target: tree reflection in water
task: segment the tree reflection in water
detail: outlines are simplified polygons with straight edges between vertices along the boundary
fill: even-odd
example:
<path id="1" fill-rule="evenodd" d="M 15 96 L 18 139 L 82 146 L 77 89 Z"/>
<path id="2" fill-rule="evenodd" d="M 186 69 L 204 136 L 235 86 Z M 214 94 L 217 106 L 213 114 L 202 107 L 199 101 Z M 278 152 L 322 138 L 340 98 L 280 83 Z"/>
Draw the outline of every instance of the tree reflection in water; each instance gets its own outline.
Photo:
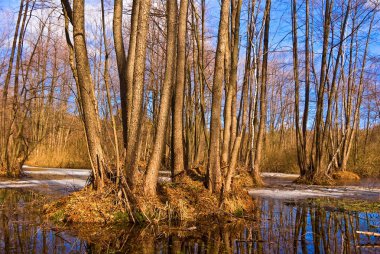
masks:
<path id="1" fill-rule="evenodd" d="M 258 208 L 251 219 L 242 223 L 233 222 L 227 224 L 223 224 L 216 221 L 211 224 L 198 224 L 196 230 L 181 230 L 173 228 L 152 226 L 143 228 L 139 227 L 109 228 L 99 225 L 74 225 L 70 232 L 54 230 L 47 226 L 42 220 L 39 207 L 32 208 L 34 200 L 39 198 L 28 192 L 23 192 L 12 190 L 0 190 L 0 253 L 169 253 L 315 253 L 373 253 L 380 252 L 380 239 L 374 236 L 358 235 L 355 231 L 363 231 L 380 232 L 380 213 L 338 211 L 331 209 L 325 209 L 306 204 L 285 203 L 279 200 L 261 199 L 256 200 Z"/>

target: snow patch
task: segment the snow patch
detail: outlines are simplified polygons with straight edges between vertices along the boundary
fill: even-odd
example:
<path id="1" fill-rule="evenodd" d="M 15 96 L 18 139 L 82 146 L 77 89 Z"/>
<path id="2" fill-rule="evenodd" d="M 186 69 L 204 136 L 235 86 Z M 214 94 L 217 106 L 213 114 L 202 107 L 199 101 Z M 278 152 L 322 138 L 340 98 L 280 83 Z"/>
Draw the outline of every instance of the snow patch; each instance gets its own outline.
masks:
<path id="1" fill-rule="evenodd" d="M 321 197 L 344 198 L 348 198 L 376 200 L 380 200 L 380 188 L 369 188 L 354 186 L 346 186 L 330 188 L 321 186 L 312 186 L 292 185 L 290 186 L 282 186 L 281 189 L 277 188 L 269 188 L 251 189 L 248 191 L 250 195 L 258 197 L 263 197 L 277 199 L 303 199 L 313 197 Z"/>

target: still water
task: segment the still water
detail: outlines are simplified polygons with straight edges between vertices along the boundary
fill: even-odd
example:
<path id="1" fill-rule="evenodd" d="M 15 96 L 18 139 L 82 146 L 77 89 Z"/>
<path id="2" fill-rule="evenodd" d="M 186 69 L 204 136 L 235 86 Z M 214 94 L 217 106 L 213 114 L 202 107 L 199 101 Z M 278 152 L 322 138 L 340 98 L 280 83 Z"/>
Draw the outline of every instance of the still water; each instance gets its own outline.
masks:
<path id="1" fill-rule="evenodd" d="M 150 226 L 146 227 L 127 227 L 109 228 L 102 225 L 72 225 L 70 229 L 63 231 L 53 227 L 42 219 L 42 204 L 50 199 L 28 190 L 2 189 L 0 193 L 0 253 L 380 253 L 380 238 L 374 235 L 358 234 L 357 231 L 380 233 L 380 211 L 372 209 L 372 212 L 343 210 L 316 206 L 311 199 L 306 202 L 294 202 L 264 198 L 256 198 L 257 209 L 255 214 L 242 223 L 236 221 L 224 224 L 216 222 L 205 224 L 191 225 L 184 228 Z"/>

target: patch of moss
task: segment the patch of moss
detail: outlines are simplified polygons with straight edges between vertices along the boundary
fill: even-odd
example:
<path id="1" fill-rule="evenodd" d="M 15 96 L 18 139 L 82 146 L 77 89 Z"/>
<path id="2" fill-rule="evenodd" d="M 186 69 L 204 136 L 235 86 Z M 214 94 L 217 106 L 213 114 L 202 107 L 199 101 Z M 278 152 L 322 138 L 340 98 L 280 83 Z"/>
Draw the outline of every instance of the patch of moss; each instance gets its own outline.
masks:
<path id="1" fill-rule="evenodd" d="M 65 217 L 65 212 L 62 210 L 58 210 L 50 216 L 50 220 L 51 220 L 55 223 L 59 223 L 64 221 L 66 216 Z"/>
<path id="2" fill-rule="evenodd" d="M 243 217 L 244 215 L 244 211 L 242 207 L 240 207 L 236 209 L 233 214 L 235 215 L 233 216 L 239 217 Z"/>
<path id="3" fill-rule="evenodd" d="M 129 217 L 128 213 L 119 211 L 114 214 L 114 222 L 117 224 L 124 224 L 129 223 Z"/>
<path id="4" fill-rule="evenodd" d="M 315 206 L 331 210 L 339 211 L 344 212 L 379 212 L 380 210 L 380 202 L 378 201 L 357 200 L 345 199 L 320 198 L 315 198 L 306 200 L 307 205 Z"/>
<path id="5" fill-rule="evenodd" d="M 142 224 L 146 222 L 146 219 L 144 215 L 140 212 L 135 212 L 134 215 L 134 217 L 136 221 L 138 224 Z"/>

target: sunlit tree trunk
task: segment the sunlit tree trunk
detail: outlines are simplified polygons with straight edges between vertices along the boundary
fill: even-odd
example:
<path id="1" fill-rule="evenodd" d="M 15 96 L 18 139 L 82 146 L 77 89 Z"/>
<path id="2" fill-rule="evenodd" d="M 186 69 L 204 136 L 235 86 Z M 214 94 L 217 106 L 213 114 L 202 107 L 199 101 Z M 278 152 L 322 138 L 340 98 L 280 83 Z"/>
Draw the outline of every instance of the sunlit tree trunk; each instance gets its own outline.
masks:
<path id="1" fill-rule="evenodd" d="M 188 0 L 181 0 L 178 21 L 177 46 L 176 78 L 175 81 L 175 86 L 173 110 L 173 122 L 172 151 L 173 155 L 172 178 L 175 182 L 177 176 L 182 173 L 185 169 L 184 142 L 183 133 L 184 132 L 183 125 L 184 92 L 185 86 L 185 80 L 186 70 L 185 72 L 186 64 L 186 38 L 187 22 Z"/>
<path id="2" fill-rule="evenodd" d="M 167 38 L 166 53 L 165 76 L 162 90 L 160 106 L 153 149 L 146 172 L 144 187 L 146 195 L 156 195 L 156 186 L 164 148 L 167 124 L 170 110 L 171 94 L 175 70 L 173 67 L 175 62 L 176 38 L 175 34 L 176 30 L 177 8 L 177 4 L 176 0 L 167 0 L 167 9 L 166 13 L 167 17 Z"/>
<path id="3" fill-rule="evenodd" d="M 260 86 L 260 119 L 258 132 L 257 137 L 257 141 L 255 159 L 255 166 L 252 174 L 255 184 L 259 185 L 263 184 L 260 174 L 260 168 L 262 161 L 263 148 L 264 138 L 264 134 L 266 130 L 267 108 L 267 95 L 266 97 L 267 89 L 267 77 L 269 46 L 269 36 L 270 20 L 271 0 L 267 0 L 266 3 L 265 12 L 264 39 L 263 58 L 261 75 Z"/>
<path id="4" fill-rule="evenodd" d="M 139 150 L 141 142 L 138 141 L 141 140 L 143 115 L 144 78 L 146 61 L 147 36 L 149 25 L 148 19 L 150 10 L 151 2 L 150 0 L 141 0 L 138 14 L 139 14 L 138 22 L 139 26 L 136 39 L 140 43 L 136 43 L 136 47 L 134 63 L 133 82 L 133 94 L 131 106 L 131 117 L 129 123 L 127 146 L 126 163 L 126 174 L 128 179 L 132 179 L 129 183 L 132 188 L 141 181 L 140 175 L 138 171 L 139 156 L 140 156 Z"/>
<path id="5" fill-rule="evenodd" d="M 104 67 L 104 82 L 106 87 L 107 101 L 110 117 L 113 131 L 116 160 L 115 166 L 116 164 L 117 178 L 117 184 L 118 184 L 121 176 L 120 169 L 120 164 L 119 145 L 116 126 L 116 123 L 112 108 L 111 98 L 110 91 L 109 70 L 109 55 L 107 42 L 106 33 L 104 9 L 104 0 L 101 0 L 102 22 L 103 37 L 105 54 Z"/>
<path id="6" fill-rule="evenodd" d="M 83 111 L 83 118 L 89 150 L 93 168 L 93 181 L 94 187 L 101 190 L 104 186 L 105 175 L 106 173 L 107 164 L 101 144 L 101 135 L 99 127 L 99 122 L 97 108 L 96 109 L 97 101 L 95 97 L 94 86 L 92 80 L 86 46 L 85 33 L 84 4 L 84 0 L 75 0 L 73 3 L 73 33 L 76 68 L 78 79 L 78 85 L 80 92 L 80 98 Z"/>
<path id="7" fill-rule="evenodd" d="M 325 86 L 327 74 L 327 65 L 328 51 L 329 39 L 331 20 L 331 15 L 332 3 L 328 0 L 326 0 L 325 5 L 324 21 L 323 30 L 323 39 L 322 54 L 321 67 L 317 97 L 317 108 L 315 121 L 315 125 L 313 145 L 312 152 L 314 156 L 313 157 L 311 172 L 312 178 L 316 177 L 317 175 L 324 174 L 322 167 L 323 151 L 325 143 L 323 139 L 323 120 L 324 100 Z"/>
<path id="8" fill-rule="evenodd" d="M 128 51 L 128 57 L 126 57 L 125 52 L 122 29 L 122 23 L 123 0 L 115 0 L 114 5 L 113 28 L 114 42 L 120 85 L 120 95 L 122 116 L 124 148 L 127 148 L 129 127 L 129 123 L 131 118 L 132 101 L 133 89 L 132 89 L 136 47 L 137 31 L 138 20 L 139 16 L 140 0 L 134 0 L 132 5 L 131 26 L 131 30 Z"/>
<path id="9" fill-rule="evenodd" d="M 235 2 L 233 7 L 234 9 L 233 14 L 234 24 L 232 32 L 233 34 L 233 45 L 231 66 L 230 75 L 230 83 L 233 96 L 231 106 L 232 125 L 231 128 L 231 136 L 228 140 L 231 151 L 230 151 L 228 160 L 229 164 L 227 169 L 223 176 L 225 184 L 225 193 L 229 193 L 231 191 L 232 179 L 235 173 L 238 161 L 238 155 L 240 148 L 242 137 L 245 127 L 244 118 L 241 124 L 239 132 L 237 136 L 236 130 L 238 124 L 236 114 L 236 104 L 237 82 L 238 58 L 239 49 L 240 29 L 240 16 L 241 10 L 242 0 L 237 0 L 239 1 Z M 244 108 L 239 111 L 243 111 L 242 115 L 246 115 L 246 112 Z M 241 99 L 241 101 L 244 97 L 244 94 Z"/>
<path id="10" fill-rule="evenodd" d="M 220 134 L 221 126 L 220 119 L 222 98 L 224 70 L 224 61 L 225 47 L 227 47 L 228 19 L 228 8 L 230 4 L 230 0 L 223 0 L 220 13 L 220 17 L 217 48 L 215 60 L 214 75 L 213 79 L 212 96 L 211 121 L 210 128 L 210 141 L 208 165 L 206 179 L 209 190 L 214 193 L 220 192 L 222 187 L 222 180 L 219 149 L 220 143 Z"/>

